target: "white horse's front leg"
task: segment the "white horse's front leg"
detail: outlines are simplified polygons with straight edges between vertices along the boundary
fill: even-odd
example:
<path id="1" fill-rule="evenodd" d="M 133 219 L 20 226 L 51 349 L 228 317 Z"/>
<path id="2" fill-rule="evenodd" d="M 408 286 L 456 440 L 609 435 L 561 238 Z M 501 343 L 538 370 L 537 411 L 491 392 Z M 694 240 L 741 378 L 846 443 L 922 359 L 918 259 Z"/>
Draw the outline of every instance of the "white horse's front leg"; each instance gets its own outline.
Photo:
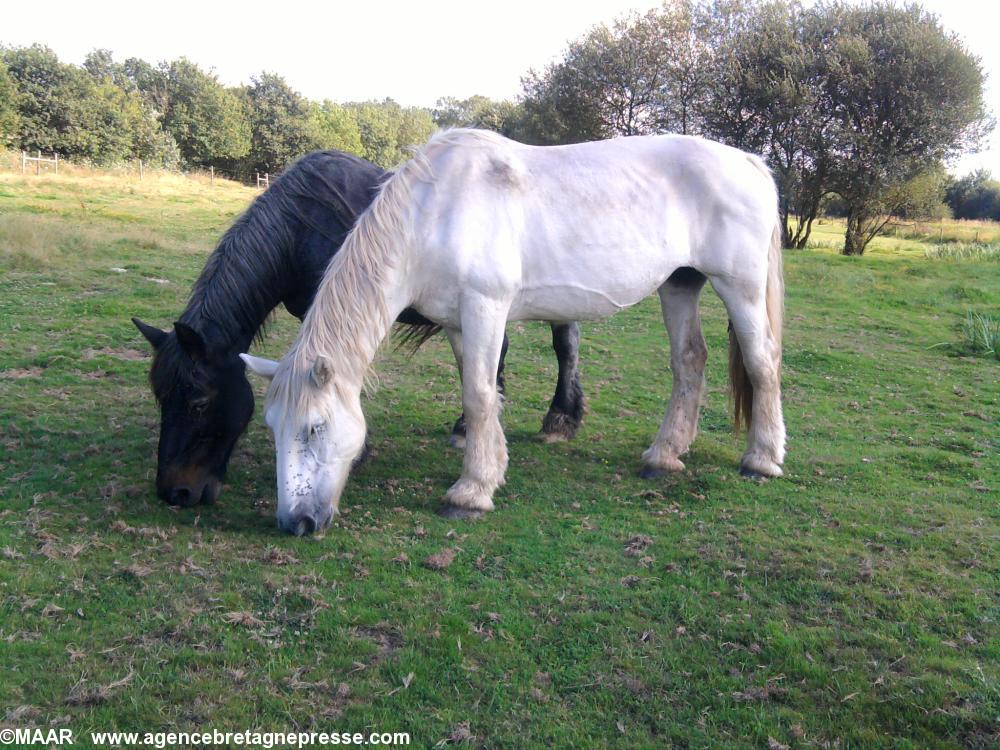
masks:
<path id="1" fill-rule="evenodd" d="M 507 306 L 480 296 L 463 301 L 462 322 L 462 373 L 463 405 L 466 423 L 466 442 L 462 475 L 446 494 L 446 504 L 441 513 L 447 517 L 476 517 L 494 508 L 492 497 L 496 488 L 503 484 L 508 461 L 505 438 L 499 420 L 500 400 L 496 384 L 496 373 L 502 347 Z"/>

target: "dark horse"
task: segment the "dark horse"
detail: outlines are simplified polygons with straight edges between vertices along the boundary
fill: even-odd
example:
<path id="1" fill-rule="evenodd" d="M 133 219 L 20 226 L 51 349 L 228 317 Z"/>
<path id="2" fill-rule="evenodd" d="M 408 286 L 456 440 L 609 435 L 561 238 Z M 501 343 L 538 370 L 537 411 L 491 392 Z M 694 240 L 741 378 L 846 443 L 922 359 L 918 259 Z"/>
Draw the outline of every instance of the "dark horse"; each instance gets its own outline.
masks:
<path id="1" fill-rule="evenodd" d="M 305 156 L 287 170 L 248 209 L 223 236 L 194 285 L 190 301 L 172 330 L 164 331 L 133 318 L 134 323 L 155 350 L 149 378 L 162 414 L 158 452 L 157 495 L 172 505 L 186 506 L 214 501 L 219 494 L 233 448 L 252 417 L 255 400 L 238 353 L 247 351 L 254 339 L 261 336 L 269 314 L 279 303 L 300 320 L 305 316 L 330 258 L 337 252 L 358 215 L 366 209 L 388 173 L 362 159 L 337 151 L 322 151 Z M 579 337 L 577 324 L 552 324 L 552 342 L 560 365 L 556 390 L 541 430 L 551 440 L 572 438 L 581 422 L 585 403 L 577 372 Z M 437 331 L 430 321 L 407 309 L 397 321 L 411 327 L 405 335 L 418 342 Z M 453 443 L 460 444 L 464 435 L 464 419 L 460 417 L 453 430 Z M 497 379 L 502 390 L 504 361 L 501 356 Z"/>

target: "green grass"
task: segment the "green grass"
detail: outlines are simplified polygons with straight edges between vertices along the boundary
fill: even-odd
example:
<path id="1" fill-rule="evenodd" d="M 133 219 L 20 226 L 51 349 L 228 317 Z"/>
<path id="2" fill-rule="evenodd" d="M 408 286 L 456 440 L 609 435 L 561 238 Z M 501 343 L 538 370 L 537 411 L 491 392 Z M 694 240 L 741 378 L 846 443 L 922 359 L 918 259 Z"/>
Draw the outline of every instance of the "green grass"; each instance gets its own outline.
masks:
<path id="1" fill-rule="evenodd" d="M 930 259 L 943 260 L 964 260 L 971 259 L 1000 261 L 1000 242 L 994 242 L 989 244 L 956 242 L 948 244 L 941 244 L 927 248 L 925 255 Z"/>
<path id="2" fill-rule="evenodd" d="M 963 346 L 969 353 L 990 356 L 1000 360 L 1000 316 L 993 315 L 986 313 L 975 313 L 969 310 L 962 327 Z"/>
<path id="3" fill-rule="evenodd" d="M 444 340 L 434 340 L 412 359 L 388 352 L 379 364 L 380 387 L 365 404 L 375 456 L 348 483 L 341 520 L 322 538 L 293 539 L 275 527 L 273 446 L 258 414 L 234 455 L 227 489 L 214 507 L 173 512 L 152 495 L 158 416 L 146 384 L 147 347 L 128 316 L 166 325 L 174 319 L 218 234 L 254 193 L 234 185 L 194 183 L 182 204 L 180 183 L 0 176 L 0 647 L 0 708 L 11 725 L 70 726 L 83 746 L 87 730 L 298 729 L 411 732 L 414 747 L 434 747 L 467 722 L 477 748 L 762 748 L 772 740 L 796 748 L 984 748 L 996 746 L 998 723 L 998 363 L 934 345 L 959 339 L 968 309 L 987 314 L 1000 304 L 997 264 L 977 258 L 934 263 L 913 240 L 880 240 L 863 259 L 816 250 L 785 254 L 788 286 L 784 392 L 789 438 L 786 478 L 757 485 L 736 476 L 743 440 L 729 431 L 725 394 L 725 318 L 711 292 L 702 303 L 710 354 L 703 424 L 683 474 L 648 483 L 637 478 L 638 456 L 654 436 L 670 389 L 666 337 L 653 299 L 609 320 L 583 325 L 582 362 L 590 413 L 575 442 L 547 446 L 534 439 L 554 383 L 554 361 L 543 324 L 513 325 L 504 418 L 512 462 L 494 514 L 476 523 L 445 522 L 433 512 L 462 462 L 445 438 L 459 407 L 456 370 Z M 261 352 L 278 356 L 294 336 L 295 322 L 282 313 Z M 458 551 L 448 570 L 430 571 L 421 561 L 444 548 Z"/>
<path id="4" fill-rule="evenodd" d="M 1000 243 L 1000 222 L 951 220 L 942 222 L 916 223 L 909 225 L 888 225 L 881 235 L 877 236 L 866 249 L 866 255 L 913 257 L 924 257 L 939 260 L 997 260 Z M 839 252 L 844 247 L 845 220 L 835 218 L 819 218 L 813 226 L 808 245 L 809 249 Z"/>

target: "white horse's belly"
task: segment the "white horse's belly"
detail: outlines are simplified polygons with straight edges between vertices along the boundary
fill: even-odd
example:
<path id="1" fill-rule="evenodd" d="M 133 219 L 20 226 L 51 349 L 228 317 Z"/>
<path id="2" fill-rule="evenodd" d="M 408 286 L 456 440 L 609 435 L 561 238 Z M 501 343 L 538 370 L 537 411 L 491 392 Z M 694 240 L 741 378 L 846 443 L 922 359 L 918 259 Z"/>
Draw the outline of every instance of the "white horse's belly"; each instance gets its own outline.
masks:
<path id="1" fill-rule="evenodd" d="M 555 321 L 585 320 L 603 318 L 636 304 L 657 290 L 676 266 L 664 257 L 646 256 L 644 264 L 617 264 L 610 260 L 615 254 L 608 254 L 607 259 L 593 264 L 594 257 L 565 259 L 562 274 L 534 273 L 528 268 L 509 315 L 510 320 L 535 319 Z"/>
<path id="2" fill-rule="evenodd" d="M 654 287 L 642 295 L 615 296 L 599 290 L 565 286 L 554 286 L 549 288 L 524 290 L 519 294 L 508 316 L 508 320 L 541 320 L 557 322 L 598 319 L 612 315 L 617 312 L 638 303 L 657 287 Z"/>

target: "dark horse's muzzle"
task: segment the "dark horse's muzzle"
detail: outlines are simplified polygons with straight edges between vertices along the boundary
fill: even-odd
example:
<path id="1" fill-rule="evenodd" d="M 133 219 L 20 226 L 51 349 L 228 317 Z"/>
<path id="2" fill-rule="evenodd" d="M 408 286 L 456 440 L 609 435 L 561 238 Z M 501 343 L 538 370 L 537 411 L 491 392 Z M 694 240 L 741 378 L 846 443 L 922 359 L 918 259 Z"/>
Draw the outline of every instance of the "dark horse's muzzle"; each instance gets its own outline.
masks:
<path id="1" fill-rule="evenodd" d="M 173 506 L 182 507 L 190 507 L 200 504 L 212 504 L 220 494 L 223 482 L 217 477 L 210 475 L 198 477 L 180 475 L 157 477 L 157 495 L 162 500 Z"/>

